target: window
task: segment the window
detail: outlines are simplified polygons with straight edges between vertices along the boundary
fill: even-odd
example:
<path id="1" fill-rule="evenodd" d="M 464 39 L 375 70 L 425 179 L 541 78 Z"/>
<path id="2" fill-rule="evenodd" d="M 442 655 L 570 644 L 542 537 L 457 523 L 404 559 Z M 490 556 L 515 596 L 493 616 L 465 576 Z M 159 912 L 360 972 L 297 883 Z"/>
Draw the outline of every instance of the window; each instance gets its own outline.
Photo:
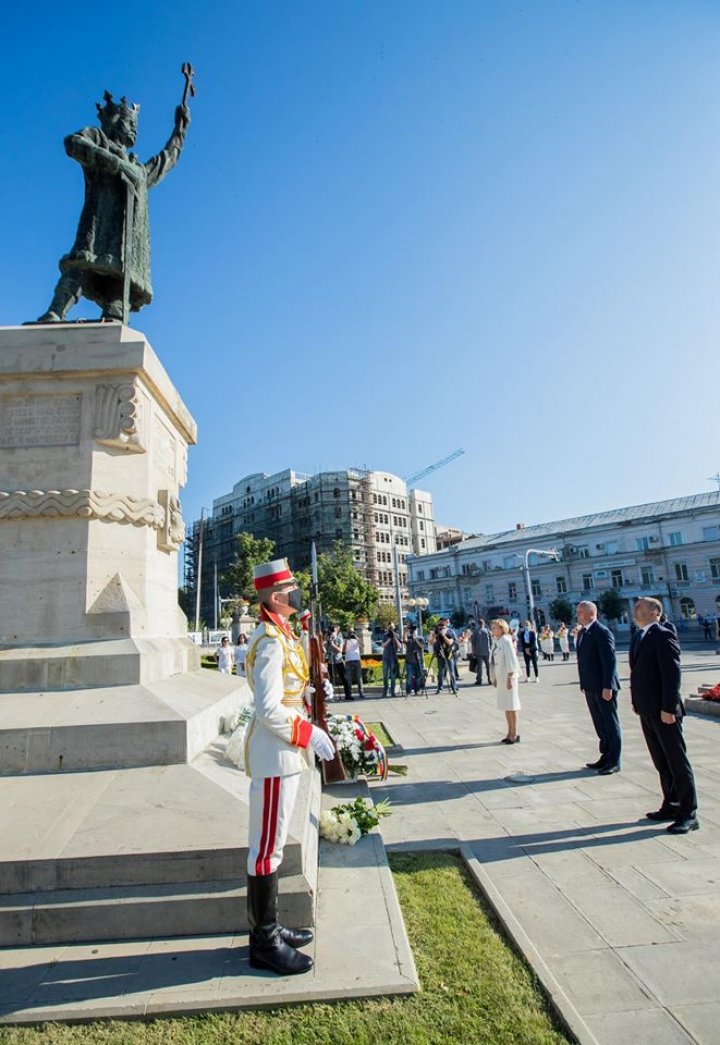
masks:
<path id="1" fill-rule="evenodd" d="M 424 531 L 424 525 L 423 521 L 420 521 L 419 523 L 419 527 L 420 531 Z"/>
<path id="2" fill-rule="evenodd" d="M 437 568 L 434 568 L 430 569 L 430 579 L 434 579 L 433 580 L 438 578 L 438 570 Z"/>
<path id="3" fill-rule="evenodd" d="M 577 555 L 579 559 L 586 559 L 590 557 L 589 546 L 585 545 L 583 546 L 577 546 Z"/>
<path id="4" fill-rule="evenodd" d="M 703 538 L 705 541 L 720 540 L 720 526 L 709 526 L 707 527 L 703 527 Z"/>
<path id="5" fill-rule="evenodd" d="M 668 541 L 669 546 L 680 546 L 683 544 L 682 533 L 679 531 L 675 532 L 667 534 Z"/>
<path id="6" fill-rule="evenodd" d="M 612 587 L 618 589 L 623 587 L 623 575 L 621 569 L 613 569 L 611 572 L 611 581 Z"/>
<path id="7" fill-rule="evenodd" d="M 417 508 L 418 513 L 422 514 L 423 512 L 423 505 L 418 503 Z"/>
<path id="8" fill-rule="evenodd" d="M 442 570 L 442 576 L 447 578 L 451 576 L 451 571 L 450 567 L 444 567 Z"/>
<path id="9" fill-rule="evenodd" d="M 697 615 L 694 601 L 688 597 L 682 597 L 680 600 L 680 608 L 683 619 L 688 620 L 695 620 Z"/>
<path id="10" fill-rule="evenodd" d="M 422 548 L 424 549 L 426 546 L 426 544 L 425 539 L 421 539 L 420 543 Z"/>
<path id="11" fill-rule="evenodd" d="M 675 579 L 678 581 L 688 581 L 688 572 L 687 563 L 674 563 Z"/>
<path id="12" fill-rule="evenodd" d="M 335 517 L 337 518 L 341 518 L 342 514 L 342 510 L 340 507 L 336 507 L 335 510 Z"/>
<path id="13" fill-rule="evenodd" d="M 537 598 L 541 596 L 541 590 L 540 581 L 534 578 L 531 583 L 532 592 L 533 596 Z"/>
<path id="14" fill-rule="evenodd" d="M 586 573 L 582 575 L 582 581 L 583 591 L 587 592 L 593 590 L 593 577 L 591 573 Z"/>
<path id="15" fill-rule="evenodd" d="M 557 576 L 556 579 L 556 589 L 558 594 L 566 594 L 567 590 L 566 579 L 562 576 Z"/>
<path id="16" fill-rule="evenodd" d="M 425 571 L 423 570 L 419 570 L 416 575 L 418 581 L 424 581 L 425 579 Z"/>
<path id="17" fill-rule="evenodd" d="M 511 601 L 517 599 L 517 584 L 512 582 L 508 584 L 508 599 Z"/>
<path id="18" fill-rule="evenodd" d="M 645 536 L 646 537 L 639 537 L 635 539 L 636 547 L 637 551 L 647 551 L 649 548 L 649 537 Z"/>
<path id="19" fill-rule="evenodd" d="M 654 584 L 654 569 L 650 566 L 641 566 L 641 584 L 644 586 L 649 586 Z M 719 564 L 720 560 L 718 560 Z"/>
<path id="20" fill-rule="evenodd" d="M 709 560 L 711 576 L 712 580 L 716 581 L 720 581 L 720 558 L 716 557 Z"/>
<path id="21" fill-rule="evenodd" d="M 491 603 L 494 598 L 494 588 L 493 584 L 485 584 L 485 596 L 487 601 Z"/>
<path id="22" fill-rule="evenodd" d="M 608 541 L 606 544 L 606 552 L 609 554 L 617 554 L 620 549 L 620 545 L 618 541 Z"/>
<path id="23" fill-rule="evenodd" d="M 505 556 L 503 559 L 503 569 L 512 569 L 516 564 L 517 558 L 514 554 L 510 556 Z"/>

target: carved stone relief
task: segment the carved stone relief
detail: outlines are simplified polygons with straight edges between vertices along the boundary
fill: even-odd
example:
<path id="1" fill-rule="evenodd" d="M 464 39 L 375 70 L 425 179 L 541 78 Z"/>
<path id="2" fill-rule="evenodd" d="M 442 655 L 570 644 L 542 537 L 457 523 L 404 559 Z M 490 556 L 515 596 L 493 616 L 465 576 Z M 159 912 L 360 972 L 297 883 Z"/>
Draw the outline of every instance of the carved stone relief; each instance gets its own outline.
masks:
<path id="1" fill-rule="evenodd" d="M 158 531 L 158 548 L 167 551 L 177 551 L 185 538 L 185 526 L 182 516 L 180 500 L 170 490 L 158 490 L 158 501 L 165 511 L 165 523 Z"/>
<path id="2" fill-rule="evenodd" d="M 105 445 L 142 453 L 146 450 L 144 431 L 146 427 L 146 405 L 145 398 L 137 385 L 131 382 L 109 385 L 99 385 L 96 390 L 95 435 L 96 440 Z"/>
<path id="3" fill-rule="evenodd" d="M 159 530 L 166 524 L 166 510 L 157 500 L 119 493 L 88 490 L 59 490 L 35 491 L 0 491 L 0 521 L 36 518 L 61 518 L 76 517 L 86 519 L 97 519 L 140 526 L 146 526 Z"/>

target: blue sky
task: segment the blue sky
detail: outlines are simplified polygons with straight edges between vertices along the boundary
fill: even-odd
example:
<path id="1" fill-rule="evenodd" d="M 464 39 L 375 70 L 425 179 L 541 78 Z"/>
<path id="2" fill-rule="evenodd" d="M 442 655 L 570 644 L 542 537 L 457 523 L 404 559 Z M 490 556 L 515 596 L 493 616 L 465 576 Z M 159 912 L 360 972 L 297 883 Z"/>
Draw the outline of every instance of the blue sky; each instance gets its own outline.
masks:
<path id="1" fill-rule="evenodd" d="M 334 469 L 358 464 L 408 475 L 462 445 L 466 455 L 421 484 L 433 492 L 438 520 L 474 531 L 490 531 L 713 488 L 706 479 L 720 468 L 716 434 L 720 280 L 720 5 L 699 0 L 512 3 L 457 0 L 240 2 L 126 2 L 117 9 L 78 0 L 71 9 L 51 2 L 10 8 L 3 16 L 2 229 L 0 324 L 17 324 L 45 311 L 57 276 L 57 260 L 72 244 L 82 200 L 82 171 L 63 154 L 62 138 L 92 121 L 104 88 L 142 103 L 138 153 L 146 159 L 164 144 L 182 88 L 181 62 L 191 60 L 198 74 L 187 146 L 179 166 L 150 197 L 155 302 L 132 320 L 154 346 L 200 426 L 183 503 L 189 520 L 248 471 Z M 91 304 L 75 315 L 98 314 Z"/>

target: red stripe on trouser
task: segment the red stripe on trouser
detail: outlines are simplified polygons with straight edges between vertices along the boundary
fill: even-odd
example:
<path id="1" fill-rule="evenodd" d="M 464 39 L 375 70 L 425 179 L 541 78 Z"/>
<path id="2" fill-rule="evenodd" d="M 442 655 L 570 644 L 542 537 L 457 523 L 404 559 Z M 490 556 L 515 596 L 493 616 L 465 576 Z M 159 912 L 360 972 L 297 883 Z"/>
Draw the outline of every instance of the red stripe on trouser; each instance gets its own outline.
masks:
<path id="1" fill-rule="evenodd" d="M 256 875 L 260 875 L 263 873 L 262 866 L 262 862 L 267 840 L 269 821 L 271 787 L 273 782 L 273 778 L 265 778 L 264 783 L 263 814 L 263 827 L 256 865 Z"/>
<path id="2" fill-rule="evenodd" d="M 272 799 L 272 806 L 270 820 L 270 831 L 264 869 L 264 874 L 271 874 L 271 868 L 270 859 L 274 851 L 277 829 L 279 805 L 281 778 L 273 778 Z"/>

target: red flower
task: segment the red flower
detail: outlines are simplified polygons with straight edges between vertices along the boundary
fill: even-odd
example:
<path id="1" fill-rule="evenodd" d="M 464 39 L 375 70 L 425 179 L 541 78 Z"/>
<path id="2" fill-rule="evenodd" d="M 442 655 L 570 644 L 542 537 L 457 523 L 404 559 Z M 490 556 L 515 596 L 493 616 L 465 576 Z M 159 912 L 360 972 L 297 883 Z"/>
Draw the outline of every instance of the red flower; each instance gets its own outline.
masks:
<path id="1" fill-rule="evenodd" d="M 355 735 L 358 740 L 361 741 L 364 739 L 364 735 L 362 731 L 358 729 L 355 730 Z"/>
<path id="2" fill-rule="evenodd" d="M 374 742 L 374 738 L 368 738 L 365 742 L 364 747 L 365 751 L 373 751 L 375 746 Z"/>

